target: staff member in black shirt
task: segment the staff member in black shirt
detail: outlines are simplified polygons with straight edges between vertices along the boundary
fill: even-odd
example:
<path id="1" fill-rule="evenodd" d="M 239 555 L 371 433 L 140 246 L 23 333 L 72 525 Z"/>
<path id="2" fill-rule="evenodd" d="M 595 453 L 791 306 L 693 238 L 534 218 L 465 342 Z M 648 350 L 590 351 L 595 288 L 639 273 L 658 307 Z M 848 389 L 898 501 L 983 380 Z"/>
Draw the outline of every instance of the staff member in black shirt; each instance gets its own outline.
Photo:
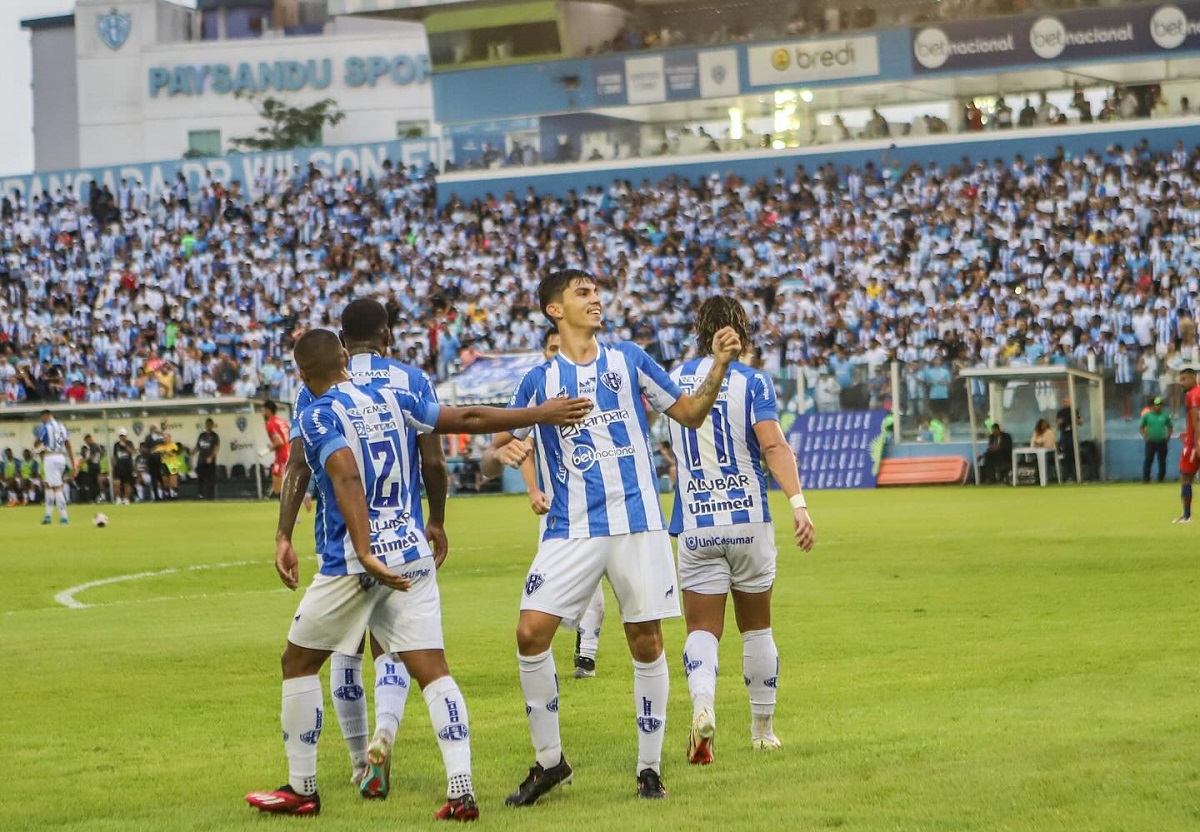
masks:
<path id="1" fill-rule="evenodd" d="M 103 448 L 93 440 L 92 435 L 87 434 L 84 438 L 79 458 L 80 464 L 78 482 L 81 502 L 96 502 L 100 497 L 99 479 L 100 471 L 100 462 L 103 455 Z"/>
<path id="2" fill-rule="evenodd" d="M 135 476 L 134 471 L 134 459 L 136 455 L 136 447 L 129 441 L 126 429 L 121 427 L 118 432 L 118 440 L 112 450 L 112 474 L 115 486 L 115 505 L 130 504 L 134 491 Z"/>
<path id="3" fill-rule="evenodd" d="M 205 500 L 215 500 L 215 488 L 216 460 L 220 445 L 219 435 L 214 430 L 215 424 L 213 419 L 209 418 L 205 423 L 205 430 L 198 437 L 195 444 L 196 462 L 195 467 L 199 482 L 199 498 Z"/>

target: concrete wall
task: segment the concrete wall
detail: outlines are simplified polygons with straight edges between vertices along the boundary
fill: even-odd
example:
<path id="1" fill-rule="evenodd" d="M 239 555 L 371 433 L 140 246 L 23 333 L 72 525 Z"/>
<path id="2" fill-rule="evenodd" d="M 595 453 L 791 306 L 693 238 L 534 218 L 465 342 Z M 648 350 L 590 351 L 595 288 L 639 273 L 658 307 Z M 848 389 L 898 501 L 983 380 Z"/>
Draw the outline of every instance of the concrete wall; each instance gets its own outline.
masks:
<path id="1" fill-rule="evenodd" d="M 37 29 L 33 31 L 31 40 L 32 68 L 34 153 L 35 169 L 50 170 L 78 167 L 80 163 L 74 28 L 68 25 L 58 28 Z"/>

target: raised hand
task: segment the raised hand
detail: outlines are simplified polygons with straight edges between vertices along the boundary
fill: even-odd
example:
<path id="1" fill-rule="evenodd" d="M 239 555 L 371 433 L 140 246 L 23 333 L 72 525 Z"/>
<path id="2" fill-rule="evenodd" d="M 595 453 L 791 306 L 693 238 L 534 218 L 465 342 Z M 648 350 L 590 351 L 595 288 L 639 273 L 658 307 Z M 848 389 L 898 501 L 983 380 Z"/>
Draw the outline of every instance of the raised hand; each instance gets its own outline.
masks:
<path id="1" fill-rule="evenodd" d="M 714 358 L 719 362 L 728 363 L 736 360 L 741 354 L 743 346 L 737 332 L 731 327 L 725 327 L 715 333 L 712 346 Z"/>
<path id="2" fill-rule="evenodd" d="M 538 422 L 542 424 L 561 426 L 578 425 L 593 408 L 593 402 L 586 398 L 552 398 L 537 407 L 539 414 Z"/>

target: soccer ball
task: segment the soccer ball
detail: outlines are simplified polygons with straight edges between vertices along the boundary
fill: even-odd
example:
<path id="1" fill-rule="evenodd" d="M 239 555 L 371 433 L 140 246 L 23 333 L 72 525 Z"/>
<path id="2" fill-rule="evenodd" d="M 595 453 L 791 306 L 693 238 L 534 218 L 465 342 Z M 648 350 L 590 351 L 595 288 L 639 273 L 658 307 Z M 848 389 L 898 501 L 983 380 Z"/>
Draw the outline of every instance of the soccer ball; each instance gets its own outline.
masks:
<path id="1" fill-rule="evenodd" d="M 108 518 L 106 514 L 100 512 L 95 514 L 92 521 L 94 526 L 101 528 L 106 527 L 108 523 Z"/>

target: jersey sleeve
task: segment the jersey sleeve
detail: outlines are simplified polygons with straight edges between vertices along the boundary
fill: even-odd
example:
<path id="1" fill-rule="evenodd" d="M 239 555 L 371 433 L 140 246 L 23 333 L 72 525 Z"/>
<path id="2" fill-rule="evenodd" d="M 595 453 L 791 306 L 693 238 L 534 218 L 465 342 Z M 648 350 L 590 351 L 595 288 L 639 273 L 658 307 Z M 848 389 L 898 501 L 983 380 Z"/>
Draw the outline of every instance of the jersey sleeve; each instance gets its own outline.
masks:
<path id="1" fill-rule="evenodd" d="M 778 421 L 778 407 L 775 388 L 773 383 L 765 374 L 755 373 L 750 382 L 749 391 L 750 424 L 754 425 L 761 421 Z"/>
<path id="2" fill-rule="evenodd" d="M 631 343 L 620 345 L 637 374 L 637 384 L 652 408 L 661 414 L 671 408 L 682 395 L 682 390 L 662 366 L 652 359 L 641 347 Z"/>
<path id="3" fill-rule="evenodd" d="M 532 369 L 526 373 L 510 400 L 508 407 L 513 409 L 530 407 L 538 405 L 538 392 L 541 381 L 544 377 L 544 371 L 541 367 Z M 534 427 L 526 427 L 512 430 L 509 432 L 520 441 L 529 436 Z"/>
<path id="4" fill-rule="evenodd" d="M 417 392 L 420 397 L 428 399 L 437 404 L 438 400 L 435 387 L 427 373 L 422 372 L 420 375 L 420 381 L 417 387 Z"/>
<path id="5" fill-rule="evenodd" d="M 441 409 L 436 400 L 425 397 L 420 397 L 408 391 L 392 391 L 407 425 L 421 434 L 428 434 L 434 431 Z"/>
<path id="6" fill-rule="evenodd" d="M 314 398 L 308 389 L 306 385 L 302 384 L 298 388 L 292 409 L 289 441 L 301 437 L 300 419 L 305 409 L 313 403 Z"/>
<path id="7" fill-rule="evenodd" d="M 302 413 L 299 421 L 303 442 L 310 458 L 315 459 L 323 467 L 329 457 L 336 451 L 349 446 L 343 433 L 340 421 L 329 405 L 323 404 L 313 404 Z"/>

